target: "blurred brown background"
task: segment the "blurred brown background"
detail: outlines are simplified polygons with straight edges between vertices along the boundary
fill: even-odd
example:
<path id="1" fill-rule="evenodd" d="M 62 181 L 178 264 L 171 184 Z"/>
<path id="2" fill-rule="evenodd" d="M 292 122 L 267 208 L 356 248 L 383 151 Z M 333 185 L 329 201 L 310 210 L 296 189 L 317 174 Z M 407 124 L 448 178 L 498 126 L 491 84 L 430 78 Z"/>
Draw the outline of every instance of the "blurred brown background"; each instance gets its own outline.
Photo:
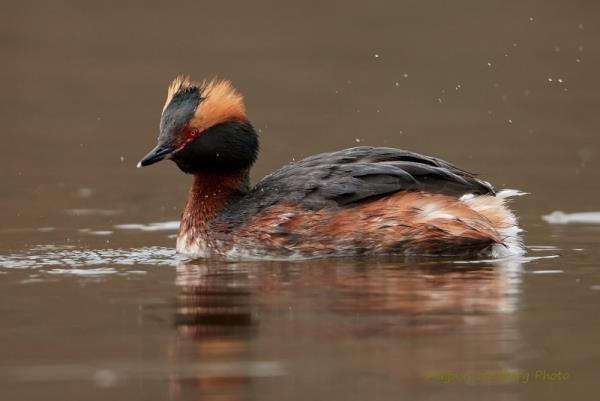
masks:
<path id="1" fill-rule="evenodd" d="M 395 146 L 440 157 L 479 173 L 499 187 L 514 187 L 533 193 L 518 203 L 522 214 L 537 223 L 540 215 L 559 208 L 570 211 L 593 209 L 600 200 L 598 181 L 599 109 L 600 3 L 586 1 L 552 2 L 530 0 L 525 2 L 488 1 L 316 2 L 91 2 L 69 1 L 3 3 L 0 30 L 4 95 L 0 99 L 4 143 L 0 150 L 0 198 L 5 224 L 14 226 L 64 223 L 64 209 L 85 207 L 125 209 L 134 220 L 176 219 L 189 181 L 170 162 L 142 170 L 135 170 L 136 161 L 153 146 L 168 82 L 177 74 L 188 73 L 196 79 L 217 76 L 230 79 L 245 94 L 250 117 L 262 136 L 262 153 L 253 175 L 256 179 L 296 157 L 360 144 Z M 93 197 L 77 196 L 81 188 L 93 190 Z"/>

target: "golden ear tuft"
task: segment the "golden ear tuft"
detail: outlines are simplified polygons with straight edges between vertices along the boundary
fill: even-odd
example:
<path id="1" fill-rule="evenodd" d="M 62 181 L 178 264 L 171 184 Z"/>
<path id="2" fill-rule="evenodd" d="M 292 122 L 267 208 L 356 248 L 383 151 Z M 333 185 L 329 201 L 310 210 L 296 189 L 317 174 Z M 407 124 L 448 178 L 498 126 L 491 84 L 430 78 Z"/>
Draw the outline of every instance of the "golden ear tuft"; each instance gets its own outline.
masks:
<path id="1" fill-rule="evenodd" d="M 221 123 L 229 121 L 239 121 L 248 122 L 242 95 L 235 90 L 230 81 L 219 79 L 205 80 L 200 84 L 192 81 L 188 75 L 180 75 L 171 82 L 168 89 L 167 98 L 163 110 L 163 112 L 175 96 L 179 93 L 189 91 L 199 91 L 200 101 L 190 122 L 189 125 L 201 131 Z"/>
<path id="2" fill-rule="evenodd" d="M 192 125 L 202 130 L 223 122 L 235 120 L 240 121 L 247 121 L 246 112 L 243 100 L 243 96 L 235 90 L 230 81 L 218 79 L 213 79 L 209 81 L 205 81 L 200 85 L 201 101 L 192 120 Z"/>

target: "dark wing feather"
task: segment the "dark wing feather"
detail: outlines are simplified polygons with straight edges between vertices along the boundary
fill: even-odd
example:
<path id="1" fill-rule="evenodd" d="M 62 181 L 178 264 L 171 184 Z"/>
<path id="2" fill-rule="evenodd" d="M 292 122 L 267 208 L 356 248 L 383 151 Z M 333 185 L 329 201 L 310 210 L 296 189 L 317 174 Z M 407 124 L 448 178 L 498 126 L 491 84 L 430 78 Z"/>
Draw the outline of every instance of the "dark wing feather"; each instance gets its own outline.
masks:
<path id="1" fill-rule="evenodd" d="M 446 168 L 422 164 L 412 161 L 398 161 L 394 162 L 372 163 L 367 164 L 358 163 L 335 168 L 333 185 L 324 185 L 321 189 L 321 195 L 328 199 L 336 200 L 341 206 L 370 198 L 384 195 L 404 190 L 419 190 L 429 192 L 460 196 L 466 193 L 489 193 L 489 188 L 482 188 L 482 184 L 470 177 L 466 177 L 462 171 L 458 174 Z"/>
<path id="2" fill-rule="evenodd" d="M 398 149 L 377 147 L 357 147 L 336 152 L 319 154 L 287 165 L 264 178 L 246 195 L 230 206 L 230 213 L 251 215 L 273 204 L 288 201 L 308 208 L 339 207 L 349 206 L 362 201 L 401 191 L 424 191 L 454 196 L 458 197 L 468 193 L 494 195 L 494 190 L 489 184 L 476 178 L 473 174 L 460 169 L 442 160 Z"/>

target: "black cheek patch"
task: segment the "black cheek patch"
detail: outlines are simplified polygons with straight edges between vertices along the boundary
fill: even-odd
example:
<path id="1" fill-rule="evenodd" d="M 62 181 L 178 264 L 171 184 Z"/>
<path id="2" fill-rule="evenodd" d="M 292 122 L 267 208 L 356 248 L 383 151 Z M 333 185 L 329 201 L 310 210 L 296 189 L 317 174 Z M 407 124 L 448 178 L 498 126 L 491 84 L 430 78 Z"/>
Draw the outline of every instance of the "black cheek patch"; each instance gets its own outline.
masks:
<path id="1" fill-rule="evenodd" d="M 256 159 L 259 145 L 257 136 L 252 126 L 248 123 L 233 121 L 214 126 L 201 133 L 198 137 L 191 141 L 182 149 L 173 155 L 172 159 L 176 162 L 180 169 L 186 173 L 209 172 L 224 172 L 235 171 L 248 168 L 253 164 Z"/>

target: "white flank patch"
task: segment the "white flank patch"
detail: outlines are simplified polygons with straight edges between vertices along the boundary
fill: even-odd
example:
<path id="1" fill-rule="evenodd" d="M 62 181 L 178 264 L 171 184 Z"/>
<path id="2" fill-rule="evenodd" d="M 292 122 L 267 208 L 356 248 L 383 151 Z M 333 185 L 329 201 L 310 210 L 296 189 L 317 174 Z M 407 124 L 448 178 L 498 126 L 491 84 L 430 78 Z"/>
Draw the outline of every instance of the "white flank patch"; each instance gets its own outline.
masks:
<path id="1" fill-rule="evenodd" d="M 495 196 L 481 195 L 483 196 L 474 196 L 471 194 L 464 195 L 460 199 L 475 211 L 484 215 L 489 213 L 493 213 L 499 217 L 502 222 L 500 226 L 495 227 L 502 239 L 502 244 L 494 245 L 491 252 L 491 256 L 495 258 L 499 258 L 524 254 L 524 250 L 519 233 L 523 231 L 518 225 L 516 217 L 512 211 L 508 209 L 505 203 L 508 198 L 516 196 L 521 196 L 527 193 L 512 189 L 500 190 Z"/>
<path id="2" fill-rule="evenodd" d="M 492 249 L 491 256 L 496 258 L 519 255 L 523 255 L 525 253 L 521 239 L 519 234 L 523 230 L 516 225 L 511 227 L 498 230 L 503 239 L 503 244 L 494 245 Z M 513 213 L 507 210 L 508 213 L 512 214 Z"/>

